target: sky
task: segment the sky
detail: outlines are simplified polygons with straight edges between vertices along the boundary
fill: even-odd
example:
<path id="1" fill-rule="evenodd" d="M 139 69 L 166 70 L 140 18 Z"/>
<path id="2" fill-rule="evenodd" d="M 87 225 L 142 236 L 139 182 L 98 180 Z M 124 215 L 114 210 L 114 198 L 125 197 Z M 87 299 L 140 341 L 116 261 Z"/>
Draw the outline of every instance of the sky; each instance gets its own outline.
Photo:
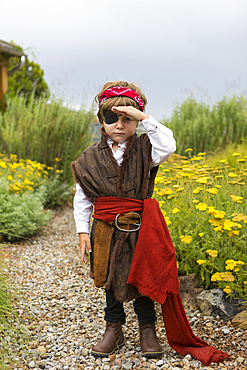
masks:
<path id="1" fill-rule="evenodd" d="M 247 92 L 247 0 L 241 0 L 101 0 L 0 0 L 0 39 L 8 42 L 13 41 L 24 48 L 32 60 L 31 50 L 35 55 L 36 60 L 44 71 L 44 77 L 52 93 L 58 96 L 62 96 L 75 107 L 85 103 L 89 108 L 104 82 L 119 79 L 137 83 L 142 89 L 148 100 L 146 112 L 159 120 L 170 117 L 175 106 L 192 93 L 198 100 L 213 104 L 223 97 Z"/>

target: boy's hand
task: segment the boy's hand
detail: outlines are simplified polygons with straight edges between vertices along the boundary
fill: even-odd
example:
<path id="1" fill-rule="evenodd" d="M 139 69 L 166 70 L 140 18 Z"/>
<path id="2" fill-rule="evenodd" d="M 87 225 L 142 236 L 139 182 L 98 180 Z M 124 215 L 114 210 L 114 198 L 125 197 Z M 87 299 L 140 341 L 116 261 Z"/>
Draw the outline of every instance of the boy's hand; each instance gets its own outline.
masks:
<path id="1" fill-rule="evenodd" d="M 80 233 L 79 236 L 80 245 L 81 257 L 82 262 L 87 263 L 88 261 L 88 253 L 86 252 L 91 252 L 91 244 L 89 235 L 86 233 Z"/>
<path id="2" fill-rule="evenodd" d="M 124 116 L 136 121 L 141 121 L 148 118 L 149 116 L 137 109 L 131 106 L 119 106 L 117 107 L 113 106 L 112 109 L 113 112 L 117 114 L 121 113 Z"/>

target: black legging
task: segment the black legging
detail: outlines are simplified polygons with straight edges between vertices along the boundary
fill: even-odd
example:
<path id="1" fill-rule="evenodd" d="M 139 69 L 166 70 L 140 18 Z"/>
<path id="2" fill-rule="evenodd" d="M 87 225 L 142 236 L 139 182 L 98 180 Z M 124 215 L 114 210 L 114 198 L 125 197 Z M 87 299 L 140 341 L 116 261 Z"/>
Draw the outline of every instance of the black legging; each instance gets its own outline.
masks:
<path id="1" fill-rule="evenodd" d="M 104 320 L 112 323 L 121 322 L 121 324 L 125 324 L 126 315 L 124 311 L 123 304 L 116 300 L 114 296 L 113 291 L 105 289 L 106 295 L 106 308 L 104 309 L 105 313 L 105 318 L 104 316 Z M 139 324 L 145 324 L 154 323 L 157 319 L 153 301 L 149 297 L 142 296 L 133 301 L 134 310 L 138 317 Z"/>

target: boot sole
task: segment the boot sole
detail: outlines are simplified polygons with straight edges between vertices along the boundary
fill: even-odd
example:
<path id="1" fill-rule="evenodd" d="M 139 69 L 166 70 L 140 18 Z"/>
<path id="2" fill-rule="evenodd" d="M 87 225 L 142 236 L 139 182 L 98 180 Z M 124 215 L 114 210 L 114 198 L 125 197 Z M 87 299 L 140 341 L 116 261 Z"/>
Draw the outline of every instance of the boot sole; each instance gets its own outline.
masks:
<path id="1" fill-rule="evenodd" d="M 148 358 L 161 358 L 163 356 L 163 352 L 147 352 L 143 353 L 142 351 L 142 356 Z"/>
<path id="2" fill-rule="evenodd" d="M 124 341 L 123 343 L 117 346 L 109 353 L 105 353 L 101 352 L 91 351 L 91 355 L 95 357 L 108 357 L 110 355 L 114 354 L 117 350 L 122 348 L 125 344 Z"/>

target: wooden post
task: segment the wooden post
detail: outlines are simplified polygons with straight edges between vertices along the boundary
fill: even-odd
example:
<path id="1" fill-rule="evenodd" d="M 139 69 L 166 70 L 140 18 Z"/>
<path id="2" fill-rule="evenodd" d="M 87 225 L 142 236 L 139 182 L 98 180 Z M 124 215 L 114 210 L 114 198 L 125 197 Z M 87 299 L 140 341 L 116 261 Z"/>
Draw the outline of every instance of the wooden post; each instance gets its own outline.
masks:
<path id="1" fill-rule="evenodd" d="M 6 105 L 5 96 L 6 91 L 7 93 L 8 87 L 8 75 L 7 66 L 8 60 L 4 59 L 6 60 L 0 60 L 0 105 L 1 109 L 5 109 Z"/>

